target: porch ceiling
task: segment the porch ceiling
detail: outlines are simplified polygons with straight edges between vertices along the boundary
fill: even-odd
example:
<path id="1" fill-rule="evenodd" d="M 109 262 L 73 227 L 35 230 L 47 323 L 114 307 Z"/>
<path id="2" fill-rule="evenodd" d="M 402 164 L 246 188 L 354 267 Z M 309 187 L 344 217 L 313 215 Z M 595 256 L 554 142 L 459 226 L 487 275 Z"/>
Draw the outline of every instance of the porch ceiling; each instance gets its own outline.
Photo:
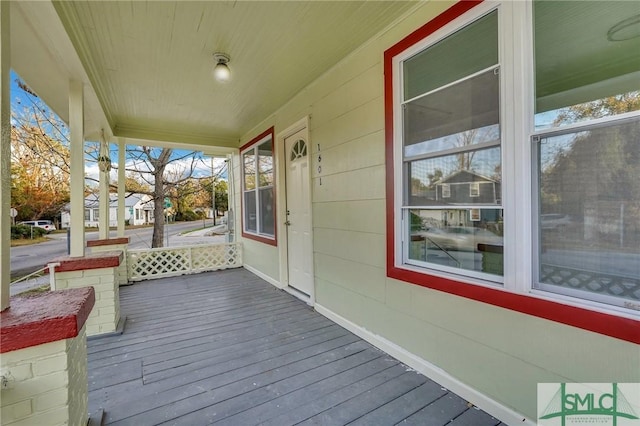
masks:
<path id="1" fill-rule="evenodd" d="M 235 1 L 55 1 L 53 7 L 81 62 L 114 135 L 133 138 L 212 145 L 237 145 L 239 136 L 251 129 L 303 88 L 376 33 L 417 4 L 410 1 Z M 220 51 L 229 54 L 232 80 L 224 85 L 212 79 L 213 53 Z M 46 40 L 52 32 L 45 27 L 30 26 Z M 37 1 L 30 8 L 39 8 Z"/>

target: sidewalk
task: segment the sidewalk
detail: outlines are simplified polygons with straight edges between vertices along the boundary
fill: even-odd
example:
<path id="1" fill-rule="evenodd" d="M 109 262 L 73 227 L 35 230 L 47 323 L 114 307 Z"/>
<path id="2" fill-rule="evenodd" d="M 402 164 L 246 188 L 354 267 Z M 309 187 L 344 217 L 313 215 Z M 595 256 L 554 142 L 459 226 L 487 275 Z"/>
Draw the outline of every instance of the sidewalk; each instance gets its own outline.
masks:
<path id="1" fill-rule="evenodd" d="M 223 224 L 224 225 L 218 225 L 214 227 L 209 227 L 176 235 L 171 235 L 169 238 L 169 247 L 190 245 L 203 244 L 208 244 L 225 243 L 227 240 L 227 226 Z"/>

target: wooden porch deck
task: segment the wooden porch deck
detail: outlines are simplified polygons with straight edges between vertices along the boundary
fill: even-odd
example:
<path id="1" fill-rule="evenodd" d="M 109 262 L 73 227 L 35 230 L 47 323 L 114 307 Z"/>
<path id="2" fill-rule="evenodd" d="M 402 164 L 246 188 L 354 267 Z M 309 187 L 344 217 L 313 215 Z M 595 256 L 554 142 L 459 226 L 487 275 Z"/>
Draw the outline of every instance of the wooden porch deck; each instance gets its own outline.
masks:
<path id="1" fill-rule="evenodd" d="M 121 288 L 121 311 L 128 318 L 123 335 L 90 339 L 88 343 L 90 414 L 104 409 L 104 424 L 121 425 L 156 425 L 161 424 L 202 425 L 211 423 L 244 426 L 258 424 L 282 426 L 296 424 L 349 425 L 498 425 L 499 421 L 480 410 L 317 313 L 301 301 L 267 283 L 244 269 L 217 272 L 148 281 Z"/>

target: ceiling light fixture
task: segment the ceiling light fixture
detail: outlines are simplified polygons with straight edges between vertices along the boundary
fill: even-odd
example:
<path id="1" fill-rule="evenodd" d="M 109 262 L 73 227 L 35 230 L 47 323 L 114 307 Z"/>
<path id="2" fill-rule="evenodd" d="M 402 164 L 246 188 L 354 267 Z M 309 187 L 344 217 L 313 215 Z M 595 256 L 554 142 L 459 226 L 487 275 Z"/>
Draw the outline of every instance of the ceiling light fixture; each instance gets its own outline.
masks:
<path id="1" fill-rule="evenodd" d="M 230 60 L 229 55 L 222 53 L 214 53 L 213 56 L 215 64 L 212 72 L 215 79 L 220 82 L 226 82 L 230 79 L 231 75 L 230 70 L 227 64 Z"/>
<path id="2" fill-rule="evenodd" d="M 607 33 L 607 39 L 610 41 L 621 41 L 630 40 L 635 38 L 640 37 L 640 15 L 635 15 L 618 23 L 609 29 Z"/>

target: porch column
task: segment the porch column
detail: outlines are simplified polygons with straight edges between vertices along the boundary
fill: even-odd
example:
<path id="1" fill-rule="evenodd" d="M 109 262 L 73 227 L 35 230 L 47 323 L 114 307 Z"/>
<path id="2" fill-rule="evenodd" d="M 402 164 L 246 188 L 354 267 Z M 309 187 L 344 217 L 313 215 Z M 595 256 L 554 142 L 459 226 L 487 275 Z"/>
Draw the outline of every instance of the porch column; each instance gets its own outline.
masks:
<path id="1" fill-rule="evenodd" d="M 70 257 L 83 257 L 85 253 L 84 207 L 84 126 L 83 83 L 79 81 L 69 81 L 69 119 L 70 141 L 70 237 Z"/>
<path id="2" fill-rule="evenodd" d="M 124 138 L 118 138 L 118 167 L 117 190 L 118 197 L 117 206 L 117 237 L 124 237 L 125 233 L 125 179 L 125 161 L 126 146 Z"/>
<path id="3" fill-rule="evenodd" d="M 9 93 L 10 89 L 9 83 L 10 75 L 10 28 L 9 24 L 10 2 L 0 0 L 0 312 L 9 307 L 10 289 L 10 243 L 11 237 L 10 226 L 11 222 L 10 215 L 11 180 L 10 165 L 10 97 Z"/>
<path id="4" fill-rule="evenodd" d="M 110 181 L 109 176 L 110 170 L 103 170 L 101 165 L 99 176 L 99 210 L 100 214 L 99 219 L 99 239 L 103 240 L 109 238 L 110 209 L 109 186 Z M 100 157 L 109 152 L 109 143 L 105 140 L 103 135 L 103 139 L 100 143 Z"/>

